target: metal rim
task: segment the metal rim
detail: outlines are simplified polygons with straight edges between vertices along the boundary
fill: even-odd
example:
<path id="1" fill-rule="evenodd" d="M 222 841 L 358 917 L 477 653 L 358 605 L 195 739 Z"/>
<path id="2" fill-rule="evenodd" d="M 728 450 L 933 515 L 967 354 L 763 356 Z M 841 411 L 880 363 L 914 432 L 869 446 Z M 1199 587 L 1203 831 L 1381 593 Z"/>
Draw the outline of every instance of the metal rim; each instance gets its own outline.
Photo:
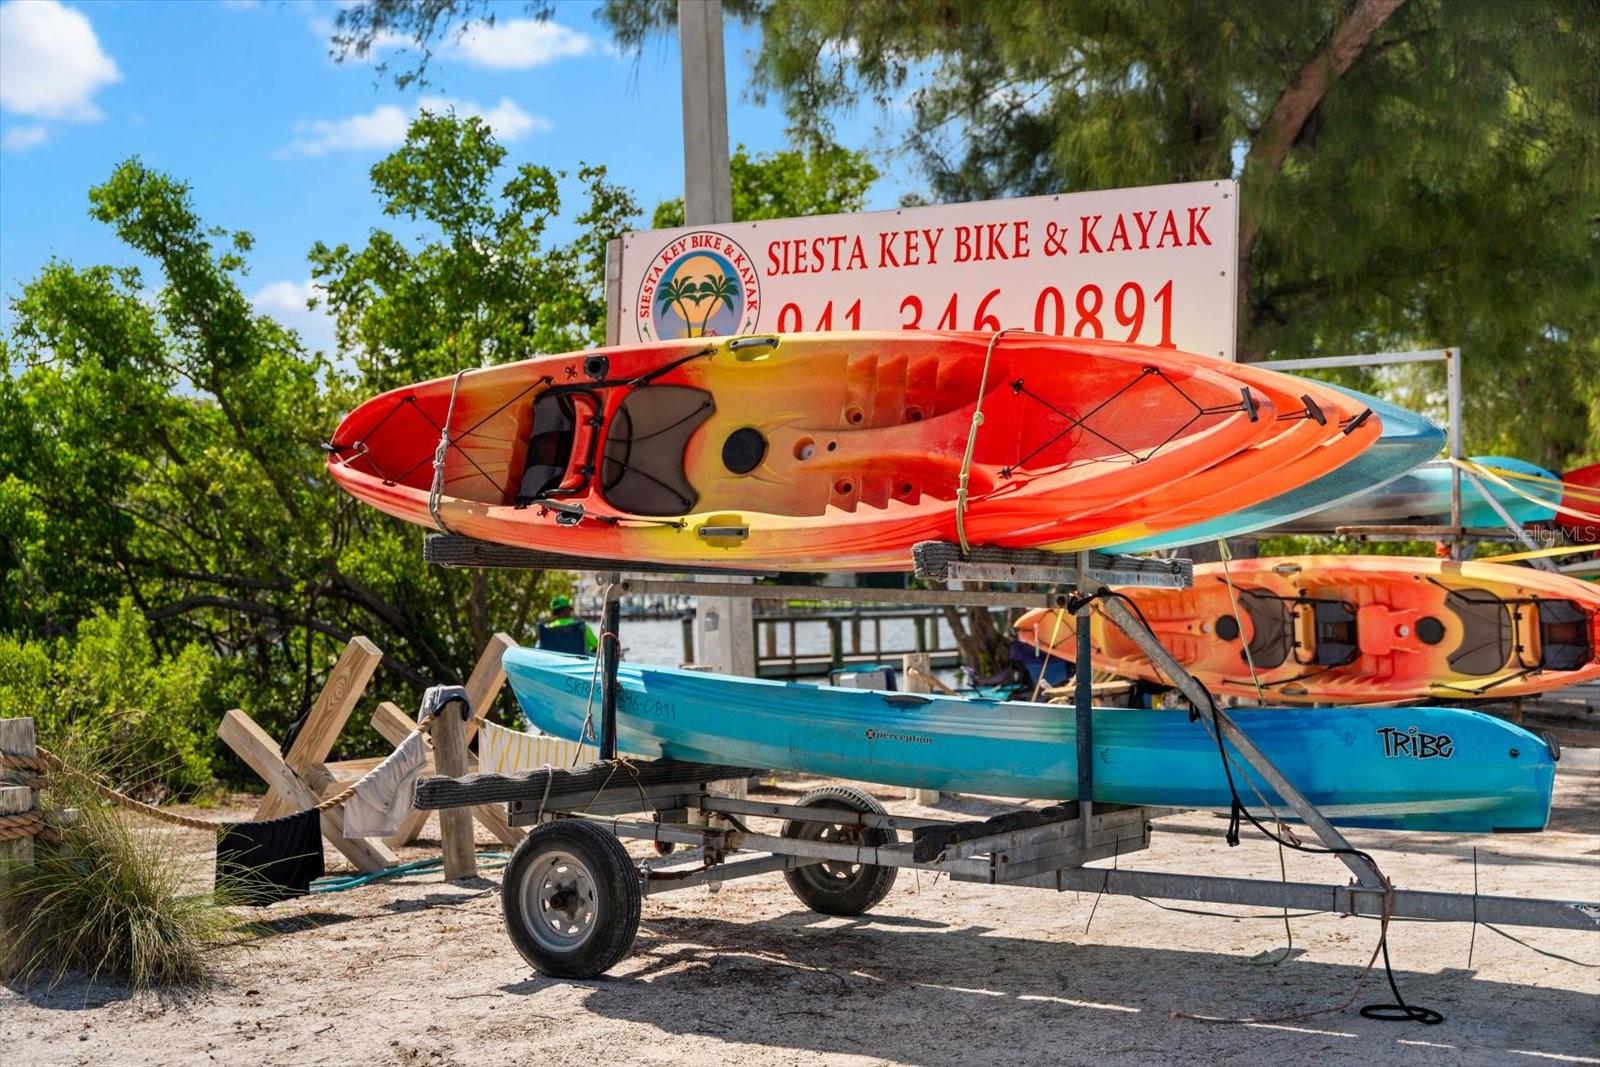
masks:
<path id="1" fill-rule="evenodd" d="M 835 860 L 826 860 L 797 868 L 796 873 L 819 888 L 837 891 L 843 890 L 860 875 L 863 865 Z M 854 825 L 808 823 L 798 836 L 802 839 L 820 841 L 835 844 L 859 845 L 864 841 L 860 826 Z"/>
<path id="2" fill-rule="evenodd" d="M 542 854 L 532 862 L 522 881 L 521 898 L 525 929 L 543 949 L 554 952 L 569 952 L 583 945 L 593 935 L 598 919 L 597 880 L 585 862 L 572 853 L 562 850 L 552 850 Z"/>

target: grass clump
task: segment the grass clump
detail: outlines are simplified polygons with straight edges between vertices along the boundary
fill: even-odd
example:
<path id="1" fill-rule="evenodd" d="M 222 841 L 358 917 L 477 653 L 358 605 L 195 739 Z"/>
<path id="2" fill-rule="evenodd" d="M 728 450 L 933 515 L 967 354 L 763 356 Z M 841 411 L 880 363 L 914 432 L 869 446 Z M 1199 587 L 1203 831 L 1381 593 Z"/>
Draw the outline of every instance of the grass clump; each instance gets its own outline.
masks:
<path id="1" fill-rule="evenodd" d="M 66 815 L 57 840 L 36 840 L 33 864 L 0 860 L 0 972 L 8 980 L 46 979 L 52 986 L 74 973 L 96 983 L 113 983 L 140 990 L 205 986 L 216 950 L 228 942 L 238 920 L 206 888 L 183 884 L 195 861 L 182 855 L 178 833 L 147 833 L 75 775 L 52 773 L 48 789 L 40 794 L 47 808 Z"/>

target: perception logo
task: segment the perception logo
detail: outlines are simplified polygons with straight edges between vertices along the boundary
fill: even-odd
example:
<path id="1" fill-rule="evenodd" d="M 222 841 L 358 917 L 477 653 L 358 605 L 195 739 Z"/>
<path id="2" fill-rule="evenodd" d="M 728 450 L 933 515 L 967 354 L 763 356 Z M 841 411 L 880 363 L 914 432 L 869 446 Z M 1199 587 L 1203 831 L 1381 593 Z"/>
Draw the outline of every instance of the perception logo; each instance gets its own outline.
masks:
<path id="1" fill-rule="evenodd" d="M 642 340 L 729 336 L 756 330 L 761 310 L 759 275 L 751 257 L 736 241 L 716 231 L 702 230 L 683 235 L 666 246 L 654 257 L 641 282 L 635 309 L 638 335 Z"/>

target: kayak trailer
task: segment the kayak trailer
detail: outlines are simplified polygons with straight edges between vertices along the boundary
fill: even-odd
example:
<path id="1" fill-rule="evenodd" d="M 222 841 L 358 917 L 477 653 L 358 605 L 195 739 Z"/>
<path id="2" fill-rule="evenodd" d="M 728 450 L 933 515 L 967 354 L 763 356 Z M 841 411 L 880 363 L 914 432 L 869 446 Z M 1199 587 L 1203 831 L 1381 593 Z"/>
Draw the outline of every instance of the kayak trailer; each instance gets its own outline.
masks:
<path id="1" fill-rule="evenodd" d="M 609 591 L 602 628 L 599 761 L 578 768 L 426 778 L 415 785 L 415 806 L 422 811 L 505 804 L 511 825 L 533 826 L 503 872 L 502 903 L 509 936 L 526 960 L 543 975 L 580 980 L 600 975 L 627 956 L 638 930 L 643 896 L 780 871 L 802 904 L 825 915 L 862 915 L 886 897 L 900 868 L 946 873 L 953 881 L 1142 896 L 1179 901 L 1292 908 L 1379 918 L 1477 922 L 1600 932 L 1600 903 L 1397 889 L 1297 791 L 1121 601 L 1105 594 L 1114 586 L 1186 587 L 1193 573 L 1188 560 L 986 549 L 929 541 L 914 549 L 915 573 L 931 582 L 960 581 L 961 589 L 828 588 L 828 597 L 870 603 L 1068 608 L 1076 614 L 1078 657 L 1076 716 L 1080 798 L 1092 795 L 1088 598 L 1149 655 L 1202 715 L 1351 872 L 1349 884 L 1317 884 L 1087 866 L 1149 848 L 1153 819 L 1172 810 L 1074 801 L 968 821 L 890 815 L 867 791 L 847 784 L 826 785 L 788 804 L 724 795 L 716 783 L 745 781 L 760 769 L 656 759 L 617 759 L 615 725 L 621 595 L 633 593 L 780 598 L 816 596 L 816 587 L 682 580 L 655 567 L 561 556 L 441 534 L 428 537 L 426 559 L 447 566 L 566 569 L 595 572 Z M 652 841 L 658 855 L 641 863 L 624 849 L 622 839 Z"/>

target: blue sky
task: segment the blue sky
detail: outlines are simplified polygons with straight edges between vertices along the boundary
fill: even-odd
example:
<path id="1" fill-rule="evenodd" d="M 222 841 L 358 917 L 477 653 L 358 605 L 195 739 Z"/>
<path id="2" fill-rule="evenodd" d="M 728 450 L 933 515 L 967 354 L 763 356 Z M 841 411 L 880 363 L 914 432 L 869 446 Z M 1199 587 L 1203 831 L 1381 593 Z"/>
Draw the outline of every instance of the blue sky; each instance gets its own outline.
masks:
<path id="1" fill-rule="evenodd" d="M 505 3 L 493 27 L 480 27 L 435 58 L 428 87 L 401 92 L 364 64 L 337 64 L 328 56 L 328 29 L 339 7 L 333 0 L 97 0 L 5 0 L 0 3 L 0 290 L 6 301 L 53 255 L 77 264 L 137 262 L 106 227 L 88 218 L 86 192 L 132 155 L 191 184 L 198 211 L 208 223 L 251 232 L 256 237 L 246 288 L 260 307 L 298 328 L 318 348 L 332 343 L 325 321 L 302 310 L 309 275 L 305 253 L 314 241 L 361 243 L 371 228 L 386 225 L 370 190 L 366 172 L 399 138 L 422 99 L 444 100 L 488 118 L 503 135 L 511 164 L 530 161 L 573 172 L 581 162 L 602 163 L 648 207 L 681 192 L 680 87 L 676 38 L 657 39 L 638 59 L 616 55 L 589 2 L 561 2 L 551 25 L 523 19 L 521 3 Z M 730 21 L 727 33 L 731 140 L 761 151 L 784 146 L 782 112 L 749 101 L 744 74 L 757 35 Z M 875 149 L 882 116 L 863 113 L 840 121 L 839 139 L 851 147 Z M 915 182 L 898 170 L 872 189 L 869 207 L 891 207 Z"/>

